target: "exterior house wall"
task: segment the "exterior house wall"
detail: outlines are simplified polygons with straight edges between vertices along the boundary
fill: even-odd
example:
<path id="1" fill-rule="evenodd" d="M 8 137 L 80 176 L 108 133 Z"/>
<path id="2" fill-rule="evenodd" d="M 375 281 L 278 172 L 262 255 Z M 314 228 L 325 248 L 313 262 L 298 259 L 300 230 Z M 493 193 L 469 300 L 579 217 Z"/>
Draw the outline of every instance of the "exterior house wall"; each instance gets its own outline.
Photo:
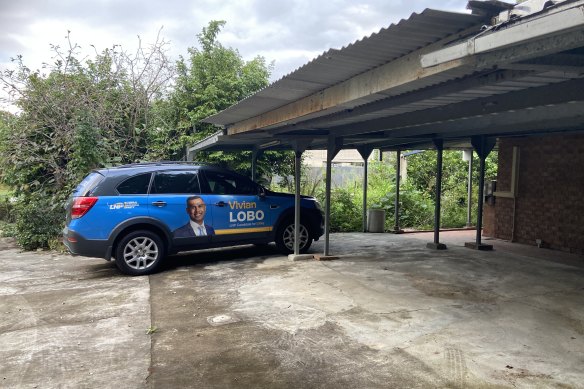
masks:
<path id="1" fill-rule="evenodd" d="M 485 235 L 532 245 L 536 245 L 536 240 L 540 239 L 546 247 L 584 255 L 584 135 L 553 135 L 538 137 L 505 138 L 500 140 L 497 185 L 497 191 L 511 191 L 512 154 L 514 146 L 519 147 L 520 153 L 519 165 L 518 188 L 515 199 L 501 197 L 497 197 L 494 205 L 485 205 L 484 231 Z"/>
<path id="2" fill-rule="evenodd" d="M 363 159 L 357 150 L 353 149 L 345 149 L 340 151 L 335 157 L 332 162 L 336 164 L 363 164 Z M 308 166 L 315 167 L 320 167 L 326 165 L 327 155 L 327 150 L 307 150 L 304 154 L 304 164 Z M 371 160 L 371 156 L 369 160 Z"/>

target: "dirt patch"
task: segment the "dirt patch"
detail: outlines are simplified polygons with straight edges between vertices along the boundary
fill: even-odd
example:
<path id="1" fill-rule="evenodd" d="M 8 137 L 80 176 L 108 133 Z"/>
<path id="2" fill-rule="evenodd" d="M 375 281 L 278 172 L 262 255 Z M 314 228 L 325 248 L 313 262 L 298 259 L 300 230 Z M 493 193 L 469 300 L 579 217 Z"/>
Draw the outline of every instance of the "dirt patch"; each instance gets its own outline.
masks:
<path id="1" fill-rule="evenodd" d="M 414 275 L 405 275 L 411 282 L 413 287 L 427 295 L 432 297 L 455 300 L 461 300 L 473 302 L 488 303 L 494 303 L 496 300 L 496 295 L 487 291 L 481 291 L 470 285 L 466 284 L 453 284 L 429 278 L 422 277 L 417 277 Z"/>
<path id="2" fill-rule="evenodd" d="M 547 374 L 532 372 L 526 369 L 520 368 L 514 368 L 507 364 L 506 370 L 497 372 L 493 375 L 496 379 L 505 381 L 509 383 L 514 387 L 518 385 L 530 387 L 532 382 L 531 381 L 540 383 L 541 385 L 542 380 L 552 380 L 553 378 L 551 375 Z"/>
<path id="3" fill-rule="evenodd" d="M 18 247 L 14 238 L 8 237 L 3 237 L 5 238 L 0 238 L 0 251 L 8 250 L 13 249 L 17 249 Z"/>

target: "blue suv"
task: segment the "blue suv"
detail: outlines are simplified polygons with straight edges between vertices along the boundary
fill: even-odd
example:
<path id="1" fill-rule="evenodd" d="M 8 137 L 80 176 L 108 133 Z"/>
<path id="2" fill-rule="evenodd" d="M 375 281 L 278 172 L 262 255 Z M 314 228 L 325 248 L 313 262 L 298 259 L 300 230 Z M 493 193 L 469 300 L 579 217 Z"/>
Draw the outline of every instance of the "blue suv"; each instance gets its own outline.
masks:
<path id="1" fill-rule="evenodd" d="M 292 194 L 272 192 L 247 178 L 231 171 L 211 166 L 176 163 L 144 163 L 92 171 L 78 186 L 67 203 L 67 219 L 63 234 L 64 243 L 73 254 L 91 257 L 114 258 L 117 266 L 124 274 L 143 275 L 153 273 L 167 255 L 183 251 L 246 244 L 266 244 L 274 241 L 282 253 L 292 253 L 294 241 L 294 198 Z M 301 202 L 300 251 L 307 252 L 313 240 L 318 240 L 324 231 L 322 209 L 316 198 L 303 196 Z"/>

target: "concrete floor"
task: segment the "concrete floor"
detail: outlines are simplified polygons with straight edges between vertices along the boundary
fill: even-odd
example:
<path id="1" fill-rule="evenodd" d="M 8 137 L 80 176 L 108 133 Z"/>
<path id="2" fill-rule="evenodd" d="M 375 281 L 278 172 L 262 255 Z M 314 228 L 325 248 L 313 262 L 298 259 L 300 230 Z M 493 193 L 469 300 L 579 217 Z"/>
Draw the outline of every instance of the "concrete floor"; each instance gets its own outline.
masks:
<path id="1" fill-rule="evenodd" d="M 483 388 L 514 387 L 535 388 L 584 388 L 584 257 L 492 240 L 496 251 L 482 252 L 462 248 L 463 242 L 474 240 L 474 231 L 441 233 L 441 241 L 449 246 L 447 251 L 433 251 L 424 247 L 433 234 L 332 234 L 330 247 L 339 260 L 291 262 L 270 248 L 245 247 L 189 253 L 170 258 L 163 272 L 149 277 L 123 278 L 112 265 L 102 260 L 43 253 L 22 253 L 5 243 L 0 252 L 0 387 L 45 387 L 340 388 L 436 387 Z M 322 251 L 322 242 L 315 243 L 313 253 Z"/>

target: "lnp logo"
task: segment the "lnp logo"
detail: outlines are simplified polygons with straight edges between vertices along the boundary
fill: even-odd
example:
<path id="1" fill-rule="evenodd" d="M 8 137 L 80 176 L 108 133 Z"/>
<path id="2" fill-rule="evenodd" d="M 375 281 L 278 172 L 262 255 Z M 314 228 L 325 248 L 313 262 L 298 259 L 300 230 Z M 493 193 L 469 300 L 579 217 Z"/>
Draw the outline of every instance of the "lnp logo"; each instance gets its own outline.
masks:
<path id="1" fill-rule="evenodd" d="M 108 205 L 110 210 L 129 209 L 132 209 L 139 206 L 139 203 L 135 201 L 129 201 L 127 202 L 121 202 Z"/>

